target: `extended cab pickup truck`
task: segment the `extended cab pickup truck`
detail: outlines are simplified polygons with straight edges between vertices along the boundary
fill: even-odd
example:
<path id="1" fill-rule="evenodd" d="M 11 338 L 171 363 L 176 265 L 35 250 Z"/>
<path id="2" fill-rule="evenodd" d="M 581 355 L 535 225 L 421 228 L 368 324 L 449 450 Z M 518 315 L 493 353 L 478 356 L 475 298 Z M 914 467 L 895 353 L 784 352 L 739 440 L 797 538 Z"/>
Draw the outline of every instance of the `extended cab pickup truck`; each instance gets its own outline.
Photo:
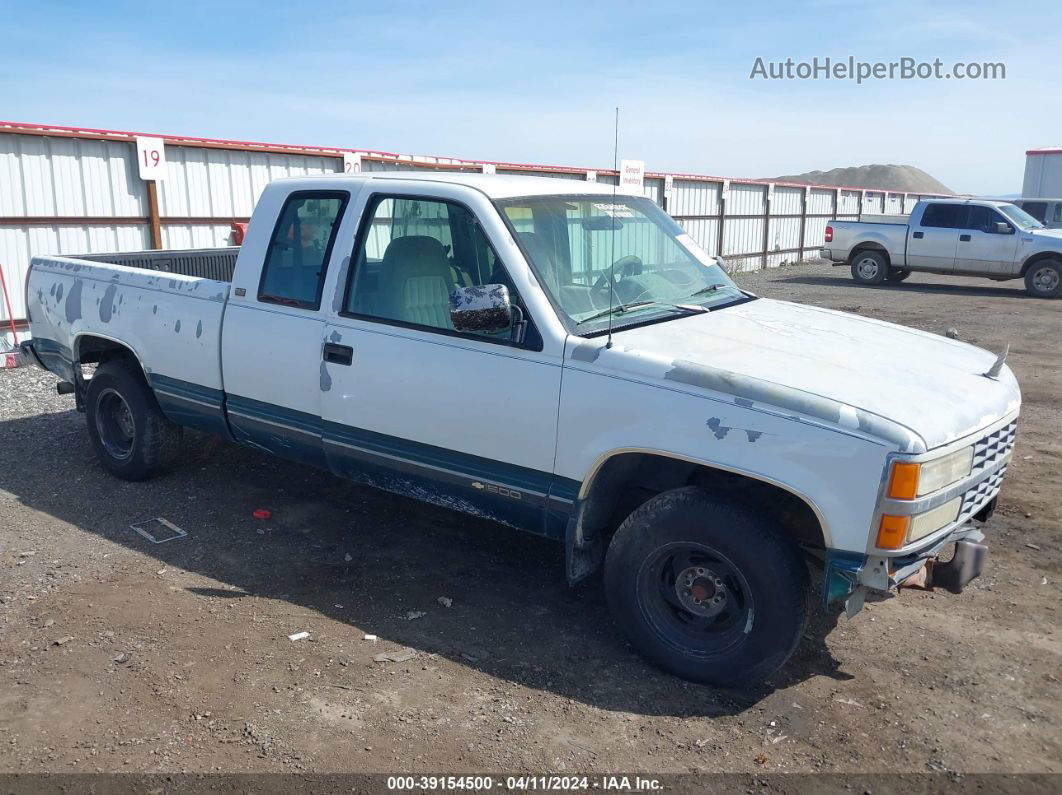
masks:
<path id="1" fill-rule="evenodd" d="M 89 439 L 101 463 L 118 477 L 137 480 L 157 474 L 178 458 L 182 426 L 192 428 L 388 490 L 556 539 L 566 545 L 567 578 L 577 582 L 603 565 L 606 596 L 616 621 L 637 649 L 669 672 L 698 681 L 742 686 L 762 680 L 784 663 L 802 637 L 811 590 L 810 571 L 821 572 L 823 600 L 858 612 L 865 595 L 912 583 L 957 592 L 981 571 L 986 549 L 980 523 L 991 515 L 1012 450 L 1020 401 L 1019 387 L 1002 357 L 951 339 L 834 311 L 759 298 L 743 290 L 654 202 L 599 185 L 540 178 L 455 174 L 380 174 L 284 179 L 265 188 L 240 249 L 34 258 L 27 282 L 33 340 L 25 347 L 87 414 Z"/>
<path id="2" fill-rule="evenodd" d="M 1022 278 L 1030 295 L 1055 299 L 1062 294 L 1062 230 L 1049 229 L 1014 204 L 1000 201 L 951 199 L 919 201 L 910 216 L 877 216 L 874 221 L 830 221 L 826 228 L 823 256 L 838 265 L 850 265 L 853 279 L 862 284 L 903 281 L 914 271 L 986 277 L 998 281 Z"/>

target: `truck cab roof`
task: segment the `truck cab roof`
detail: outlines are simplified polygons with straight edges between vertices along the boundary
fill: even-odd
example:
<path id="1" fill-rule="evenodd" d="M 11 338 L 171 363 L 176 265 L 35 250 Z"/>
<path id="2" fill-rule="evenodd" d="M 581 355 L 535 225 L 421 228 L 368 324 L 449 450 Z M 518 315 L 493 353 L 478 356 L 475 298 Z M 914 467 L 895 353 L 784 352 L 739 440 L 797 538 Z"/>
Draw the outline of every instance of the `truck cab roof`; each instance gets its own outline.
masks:
<path id="1" fill-rule="evenodd" d="M 332 187 L 344 182 L 360 185 L 367 181 L 382 181 L 431 182 L 465 186 L 478 191 L 493 199 L 500 199 L 526 196 L 568 194 L 577 195 L 641 195 L 630 190 L 604 183 L 580 181 L 558 177 L 548 177 L 513 175 L 495 175 L 461 172 L 429 172 L 381 171 L 353 175 L 343 174 L 331 174 L 288 177 L 275 181 L 279 183 L 297 182 L 308 187 L 325 185 Z"/>

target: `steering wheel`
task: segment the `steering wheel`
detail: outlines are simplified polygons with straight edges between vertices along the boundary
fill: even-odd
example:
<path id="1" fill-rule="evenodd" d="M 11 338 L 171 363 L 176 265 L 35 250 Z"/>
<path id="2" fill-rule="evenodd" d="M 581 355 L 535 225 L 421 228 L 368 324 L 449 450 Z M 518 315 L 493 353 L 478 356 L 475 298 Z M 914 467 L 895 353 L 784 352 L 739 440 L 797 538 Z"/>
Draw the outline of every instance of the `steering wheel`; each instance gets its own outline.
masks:
<path id="1" fill-rule="evenodd" d="M 637 255 L 628 255 L 617 259 L 609 270 L 601 274 L 595 282 L 592 289 L 597 290 L 603 290 L 608 287 L 610 275 L 614 272 L 618 274 L 617 283 L 627 276 L 638 275 L 642 273 L 643 269 L 643 262 Z"/>

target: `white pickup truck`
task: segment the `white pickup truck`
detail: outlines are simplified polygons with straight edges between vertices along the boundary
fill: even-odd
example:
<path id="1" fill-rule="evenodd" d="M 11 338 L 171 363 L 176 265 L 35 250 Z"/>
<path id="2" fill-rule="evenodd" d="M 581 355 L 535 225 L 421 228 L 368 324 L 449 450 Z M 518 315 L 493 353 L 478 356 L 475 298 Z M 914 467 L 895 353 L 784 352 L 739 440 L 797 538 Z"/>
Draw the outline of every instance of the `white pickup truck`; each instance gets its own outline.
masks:
<path id="1" fill-rule="evenodd" d="M 868 591 L 888 592 L 905 583 L 958 591 L 981 571 L 986 549 L 979 523 L 992 513 L 1014 441 L 1021 394 L 1002 358 L 959 341 L 839 312 L 759 298 L 743 290 L 652 201 L 598 185 L 528 177 L 406 173 L 295 178 L 274 182 L 263 191 L 241 249 L 35 258 L 27 283 L 33 340 L 25 347 L 87 414 L 90 441 L 103 465 L 121 478 L 147 479 L 178 459 L 182 425 L 373 485 L 565 542 L 568 579 L 577 582 L 603 565 L 606 596 L 618 624 L 639 652 L 679 676 L 710 683 L 744 686 L 762 680 L 784 663 L 801 639 L 811 592 L 808 562 L 821 574 L 823 602 L 845 602 L 854 615 Z"/>
<path id="2" fill-rule="evenodd" d="M 1027 290 L 1033 296 L 1051 298 L 1062 296 L 1062 230 L 1050 229 L 1014 204 L 1001 200 L 919 200 L 910 216 L 875 216 L 873 221 L 830 221 L 825 230 L 825 245 L 822 256 L 838 265 L 850 265 L 853 279 L 862 285 L 904 281 L 913 271 L 986 277 L 997 281 L 1023 279 Z"/>

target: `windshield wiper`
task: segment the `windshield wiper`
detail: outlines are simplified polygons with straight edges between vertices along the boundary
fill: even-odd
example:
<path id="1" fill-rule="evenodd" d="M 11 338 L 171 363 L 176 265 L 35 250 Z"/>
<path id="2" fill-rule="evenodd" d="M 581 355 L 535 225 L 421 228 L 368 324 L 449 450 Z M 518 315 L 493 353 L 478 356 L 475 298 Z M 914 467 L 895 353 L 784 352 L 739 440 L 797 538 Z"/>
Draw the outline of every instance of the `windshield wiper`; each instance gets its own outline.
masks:
<path id="1" fill-rule="evenodd" d="M 654 300 L 646 300 L 625 304 L 620 304 L 598 312 L 577 322 L 578 326 L 594 320 L 609 316 L 611 314 L 621 314 L 634 309 L 652 305 L 664 306 L 682 311 L 691 314 L 698 314 L 709 311 L 705 308 L 697 305 L 683 304 L 678 304 Z"/>
<path id="2" fill-rule="evenodd" d="M 728 286 L 720 283 L 712 284 L 693 292 L 690 297 L 694 297 L 717 291 L 721 288 L 726 286 Z"/>

